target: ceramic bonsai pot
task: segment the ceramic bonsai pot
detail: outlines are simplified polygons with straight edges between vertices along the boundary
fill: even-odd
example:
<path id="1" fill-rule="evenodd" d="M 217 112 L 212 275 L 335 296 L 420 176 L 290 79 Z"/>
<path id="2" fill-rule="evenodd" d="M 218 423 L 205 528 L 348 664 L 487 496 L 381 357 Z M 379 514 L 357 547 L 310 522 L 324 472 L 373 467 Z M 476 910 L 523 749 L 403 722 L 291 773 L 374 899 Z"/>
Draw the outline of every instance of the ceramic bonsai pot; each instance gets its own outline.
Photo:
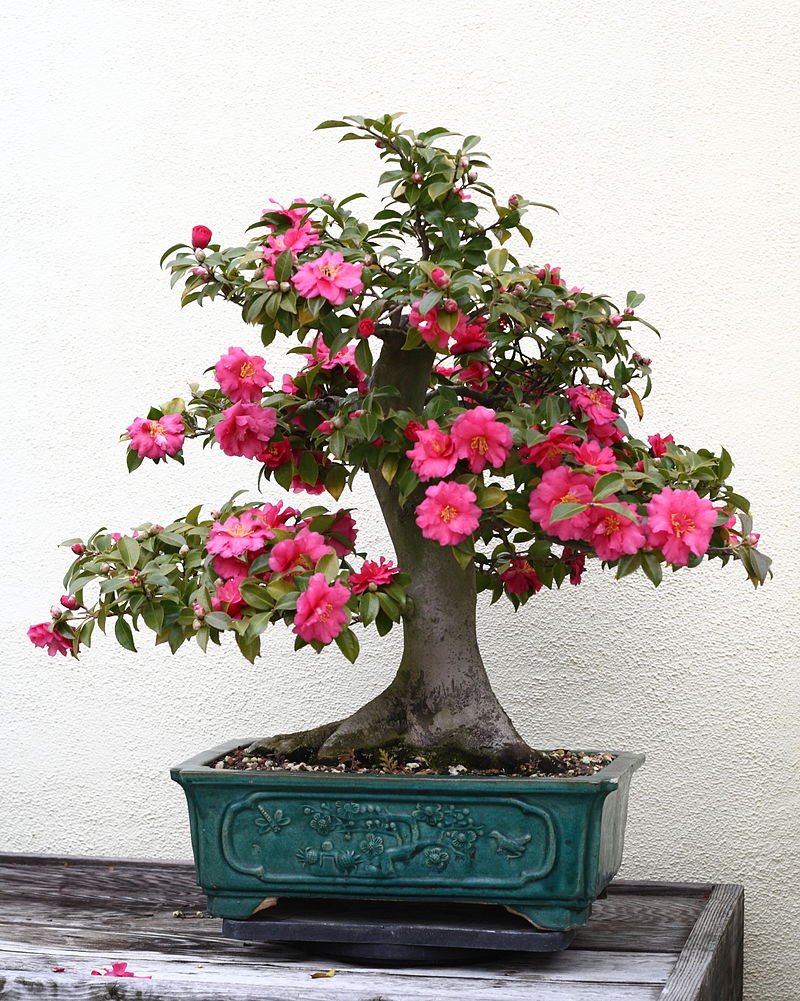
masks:
<path id="1" fill-rule="evenodd" d="M 421 776 L 279 771 L 234 771 L 211 768 L 213 761 L 250 741 L 236 740 L 211 749 L 170 770 L 187 795 L 198 883 L 206 894 L 212 915 L 245 919 L 269 897 L 459 901 L 502 904 L 543 929 L 566 930 L 587 923 L 592 903 L 616 873 L 621 863 L 630 778 L 645 758 L 640 753 L 616 753 L 614 760 L 592 776 L 570 777 Z"/>

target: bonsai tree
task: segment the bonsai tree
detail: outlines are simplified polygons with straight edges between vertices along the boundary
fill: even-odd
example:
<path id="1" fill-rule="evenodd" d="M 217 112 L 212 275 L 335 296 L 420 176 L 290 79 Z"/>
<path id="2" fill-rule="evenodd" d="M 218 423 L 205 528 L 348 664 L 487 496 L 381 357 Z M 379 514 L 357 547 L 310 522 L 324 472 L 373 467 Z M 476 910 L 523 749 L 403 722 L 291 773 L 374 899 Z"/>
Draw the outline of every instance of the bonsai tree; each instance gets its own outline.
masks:
<path id="1" fill-rule="evenodd" d="M 149 630 L 173 652 L 192 640 L 203 650 L 229 632 L 248 661 L 258 657 L 268 628 L 281 621 L 294 630 L 297 648 L 336 645 L 351 662 L 359 654 L 358 629 L 403 630 L 403 657 L 389 687 L 350 716 L 305 732 L 268 738 L 253 746 L 334 763 L 356 750 L 399 748 L 437 758 L 508 768 L 537 757 L 515 729 L 490 687 L 476 637 L 476 596 L 485 590 L 516 612 L 541 589 L 580 584 L 587 559 L 597 559 L 618 578 L 641 572 L 657 587 L 664 572 L 696 567 L 704 560 L 740 561 L 755 586 L 765 581 L 771 561 L 758 551 L 746 500 L 727 483 L 733 464 L 727 451 L 693 450 L 668 434 L 639 439 L 629 418 L 640 417 L 651 388 L 651 362 L 631 341 L 656 331 L 638 312 L 645 296 L 631 291 L 622 303 L 573 284 L 558 268 L 514 256 L 505 245 L 516 233 L 531 247 L 524 212 L 537 204 L 516 193 L 501 202 L 482 174 L 488 163 L 477 138 L 434 128 L 416 134 L 389 116 L 322 122 L 320 129 L 346 129 L 341 141 L 368 140 L 384 168 L 377 182 L 389 192 L 373 222 L 362 221 L 352 208 L 360 193 L 336 201 L 327 195 L 272 205 L 250 229 L 248 242 L 223 249 L 204 225 L 162 257 L 185 306 L 219 299 L 241 311 L 248 337 L 213 361 L 213 378 L 132 421 L 125 434 L 129 471 L 146 461 L 183 462 L 187 440 L 216 447 L 293 494 L 292 503 L 263 503 L 236 496 L 204 518 L 199 506 L 166 525 L 145 523 L 129 536 L 101 531 L 63 543 L 76 554 L 51 621 L 30 627 L 31 641 L 55 653 L 75 655 L 109 625 L 121 646 L 134 651 L 136 631 Z M 375 558 L 358 551 L 355 521 L 341 495 L 360 473 L 369 477 L 396 552 Z M 286 337 L 289 374 L 271 375 L 254 341 Z M 299 501 L 302 494 L 328 497 L 328 504 Z"/>

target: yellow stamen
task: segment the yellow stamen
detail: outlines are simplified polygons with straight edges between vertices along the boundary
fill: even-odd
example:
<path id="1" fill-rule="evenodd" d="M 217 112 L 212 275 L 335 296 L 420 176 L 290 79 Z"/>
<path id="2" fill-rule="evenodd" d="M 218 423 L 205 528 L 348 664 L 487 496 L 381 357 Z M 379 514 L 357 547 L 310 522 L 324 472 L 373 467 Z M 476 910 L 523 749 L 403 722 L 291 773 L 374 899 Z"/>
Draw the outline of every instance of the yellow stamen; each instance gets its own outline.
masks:
<path id="1" fill-rule="evenodd" d="M 319 270 L 321 276 L 330 279 L 334 279 L 338 273 L 342 266 L 343 265 L 337 265 L 333 266 L 329 265 L 322 265 Z"/>
<path id="2" fill-rule="evenodd" d="M 674 535 L 679 539 L 685 534 L 694 530 L 696 526 L 688 515 L 680 513 L 672 513 L 670 517 L 670 521 L 673 528 Z"/>
<path id="3" fill-rule="evenodd" d="M 471 438 L 470 445 L 471 450 L 476 452 L 481 455 L 485 455 L 489 449 L 489 445 L 487 439 L 481 435 L 476 435 Z"/>
<path id="4" fill-rule="evenodd" d="M 166 434 L 164 426 L 160 423 L 151 421 L 149 424 L 149 432 L 151 437 L 162 436 L 162 438 Z"/>
<path id="5" fill-rule="evenodd" d="M 440 517 L 443 522 L 448 523 L 458 514 L 457 509 L 448 504 L 443 507 L 440 512 Z"/>
<path id="6" fill-rule="evenodd" d="M 246 361 L 241 365 L 239 376 L 244 379 L 249 378 L 254 375 L 255 369 L 253 365 L 250 361 Z"/>

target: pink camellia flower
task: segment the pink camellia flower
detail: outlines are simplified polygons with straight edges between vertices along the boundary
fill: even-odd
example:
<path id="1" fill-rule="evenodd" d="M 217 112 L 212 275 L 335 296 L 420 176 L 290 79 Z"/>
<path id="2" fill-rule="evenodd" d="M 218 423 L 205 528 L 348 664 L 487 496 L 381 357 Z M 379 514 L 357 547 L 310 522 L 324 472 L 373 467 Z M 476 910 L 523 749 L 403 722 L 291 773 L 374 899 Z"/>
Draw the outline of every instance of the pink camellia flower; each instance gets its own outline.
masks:
<path id="1" fill-rule="evenodd" d="M 413 303 L 409 316 L 410 325 L 417 326 L 423 339 L 430 345 L 441 351 L 447 351 L 451 333 L 440 325 L 438 321 L 439 312 L 437 308 L 433 308 L 423 315 L 419 311 L 420 300 Z M 452 336 L 457 338 L 466 332 L 466 318 L 456 305 L 456 312 L 458 317 L 456 325 L 452 332 Z"/>
<path id="2" fill-rule="evenodd" d="M 566 395 L 574 412 L 582 412 L 593 422 L 597 424 L 613 423 L 619 416 L 618 411 L 613 407 L 614 399 L 610 393 L 598 386 L 592 387 L 580 385 L 566 389 Z"/>
<path id="3" fill-rule="evenodd" d="M 419 433 L 423 428 L 422 424 L 414 420 L 410 420 L 405 426 L 403 433 L 404 437 L 409 441 L 414 442 L 418 441 L 418 437 Z"/>
<path id="4" fill-rule="evenodd" d="M 343 511 L 325 533 L 325 539 L 339 557 L 343 557 L 354 550 L 357 534 L 356 522 L 348 511 Z"/>
<path id="5" fill-rule="evenodd" d="M 624 440 L 624 434 L 621 429 L 617 427 L 615 423 L 606 422 L 600 423 L 593 421 L 589 421 L 586 431 L 589 438 L 598 442 L 602 445 L 607 447 Z"/>
<path id="6" fill-rule="evenodd" d="M 259 404 L 238 402 L 223 412 L 223 419 L 214 426 L 215 439 L 223 451 L 228 455 L 255 458 L 269 441 L 275 430 L 277 423 L 276 411 L 271 408 L 263 408 Z"/>
<path id="7" fill-rule="evenodd" d="M 491 340 L 485 335 L 486 321 L 480 319 L 465 325 L 463 330 L 458 329 L 453 332 L 453 341 L 450 347 L 450 353 L 455 356 L 466 353 L 475 352 L 491 346 Z"/>
<path id="8" fill-rule="evenodd" d="M 587 441 L 573 447 L 571 451 L 576 463 L 593 468 L 595 473 L 602 474 L 619 469 L 616 457 L 611 449 L 596 441 Z"/>
<path id="9" fill-rule="evenodd" d="M 478 526 L 480 510 L 476 503 L 476 495 L 466 485 L 451 481 L 442 481 L 426 488 L 425 498 L 416 508 L 416 522 L 425 537 L 436 541 L 441 545 L 456 545 L 471 535 Z"/>
<path id="10" fill-rule="evenodd" d="M 510 429 L 504 424 L 497 420 L 495 411 L 481 405 L 457 417 L 452 426 L 451 433 L 458 459 L 467 459 L 470 470 L 474 473 L 481 472 L 488 464 L 497 469 L 505 462 L 511 450 L 512 436 Z"/>
<path id="11" fill-rule="evenodd" d="M 674 444 L 674 439 L 671 433 L 663 438 L 660 434 L 655 434 L 648 437 L 648 441 L 650 445 L 650 450 L 653 457 L 659 458 L 667 453 L 667 444 L 671 443 Z"/>
<path id="12" fill-rule="evenodd" d="M 329 586 L 324 574 L 316 573 L 310 579 L 308 587 L 297 599 L 297 610 L 292 631 L 308 642 L 314 640 L 327 644 L 342 631 L 348 620 L 348 614 L 344 607 L 350 597 L 350 591 L 338 580 Z"/>
<path id="13" fill-rule="evenodd" d="M 232 578 L 240 580 L 249 575 L 249 569 L 250 565 L 257 556 L 257 552 L 251 551 L 247 551 L 240 557 L 215 556 L 213 563 L 214 572 L 217 576 L 227 580 Z"/>
<path id="14" fill-rule="evenodd" d="M 532 519 L 540 524 L 544 530 L 562 540 L 584 538 L 589 522 L 589 512 L 585 511 L 566 519 L 551 524 L 550 517 L 556 505 L 563 503 L 589 504 L 592 499 L 592 491 L 595 479 L 585 474 L 577 473 L 563 465 L 545 472 L 540 483 L 532 490 L 529 500 L 529 508 Z"/>
<path id="15" fill-rule="evenodd" d="M 333 252 L 325 250 L 321 256 L 300 266 L 291 279 L 300 294 L 306 298 L 322 297 L 336 306 L 345 302 L 347 292 L 358 293 L 364 289 L 360 265 L 345 263 L 343 256 L 340 252 Z"/>
<path id="16" fill-rule="evenodd" d="M 211 596 L 212 610 L 226 612 L 232 619 L 241 619 L 243 610 L 246 606 L 246 602 L 240 592 L 241 577 L 232 577 L 219 586 Z"/>
<path id="17" fill-rule="evenodd" d="M 321 495 L 325 490 L 324 483 L 318 482 L 314 485 L 305 482 L 298 474 L 292 477 L 289 488 L 295 493 L 307 493 L 311 495 Z"/>
<path id="18" fill-rule="evenodd" d="M 257 461 L 261 462 L 270 469 L 276 469 L 291 461 L 292 455 L 291 445 L 287 439 L 277 441 L 271 441 L 266 446 L 256 457 Z"/>
<path id="19" fill-rule="evenodd" d="M 263 357 L 249 355 L 240 347 L 230 347 L 228 354 L 221 356 L 215 367 L 215 376 L 222 391 L 234 402 L 254 402 L 260 400 L 264 386 L 273 382 L 273 376 L 267 371 Z"/>
<path id="20" fill-rule="evenodd" d="M 545 440 L 530 446 L 523 446 L 519 449 L 520 461 L 524 464 L 534 464 L 543 470 L 553 469 L 561 464 L 565 454 L 572 451 L 576 447 L 580 437 L 576 429 L 564 424 L 557 424 L 549 431 Z"/>
<path id="21" fill-rule="evenodd" d="M 369 560 L 364 562 L 360 570 L 351 574 L 348 582 L 354 594 L 361 594 L 368 590 L 373 590 L 378 587 L 390 584 L 394 578 L 399 572 L 399 568 L 390 561 L 381 556 L 379 562 Z M 376 588 L 369 588 L 372 583 Z"/>
<path id="22" fill-rule="evenodd" d="M 456 446 L 450 435 L 440 429 L 435 420 L 428 420 L 426 429 L 418 430 L 414 447 L 406 452 L 406 456 L 410 458 L 412 471 L 424 481 L 447 476 L 454 470 L 457 461 Z"/>
<path id="23" fill-rule="evenodd" d="M 489 365 L 476 359 L 467 366 L 457 370 L 455 377 L 457 381 L 461 382 L 473 389 L 482 392 L 488 390 L 488 378 L 491 374 L 491 370 Z"/>
<path id="24" fill-rule="evenodd" d="M 262 508 L 254 512 L 254 516 L 260 517 L 268 528 L 281 528 L 285 527 L 287 522 L 293 518 L 299 518 L 300 513 L 298 509 L 288 506 L 284 507 L 282 500 L 275 503 L 265 503 Z"/>
<path id="25" fill-rule="evenodd" d="M 332 552 L 332 546 L 322 535 L 303 526 L 295 536 L 277 543 L 273 548 L 269 558 L 270 569 L 277 573 L 303 572 L 312 569 L 320 558 Z"/>
<path id="26" fill-rule="evenodd" d="M 285 373 L 282 378 L 282 382 L 281 391 L 288 395 L 297 395 L 299 391 L 297 386 L 293 381 L 291 376 Z"/>
<path id="27" fill-rule="evenodd" d="M 361 338 L 366 338 L 372 335 L 375 329 L 375 323 L 371 318 L 365 317 L 359 321 L 357 326 L 358 334 Z"/>
<path id="28" fill-rule="evenodd" d="M 292 200 L 288 209 L 272 198 L 268 200 L 270 204 L 278 207 L 274 209 L 265 209 L 263 214 L 271 213 L 283 215 L 290 220 L 291 225 L 294 227 L 298 225 L 308 210 L 307 208 L 294 208 L 295 205 L 302 205 L 306 203 L 306 199 L 301 197 L 295 197 Z M 275 225 L 270 223 L 270 228 L 274 229 Z"/>
<path id="29" fill-rule="evenodd" d="M 274 532 L 266 526 L 257 509 L 243 512 L 240 516 L 232 515 L 222 523 L 214 521 L 206 545 L 207 552 L 225 557 L 237 557 L 247 552 L 257 552 L 263 549 L 266 540 L 275 536 Z"/>
<path id="30" fill-rule="evenodd" d="M 91 970 L 91 975 L 103 976 L 130 977 L 144 979 L 152 979 L 151 975 L 140 975 L 128 970 L 126 962 L 112 962 L 110 969 L 104 967 L 102 972 L 95 970 Z"/>
<path id="31" fill-rule="evenodd" d="M 49 656 L 54 657 L 57 653 L 64 655 L 72 652 L 72 641 L 53 628 L 53 621 L 31 625 L 27 632 L 27 636 L 36 647 L 46 648 Z"/>
<path id="32" fill-rule="evenodd" d="M 537 593 L 543 585 L 536 572 L 526 558 L 517 557 L 511 560 L 511 565 L 499 575 L 499 579 L 504 583 L 506 591 L 513 594 L 521 594 L 530 592 Z"/>
<path id="33" fill-rule="evenodd" d="M 302 225 L 291 227 L 281 234 L 268 236 L 266 240 L 266 246 L 262 248 L 262 259 L 274 262 L 275 258 L 286 250 L 291 250 L 294 260 L 305 249 L 320 242 L 319 238 L 313 225 L 308 221 Z"/>
<path id="34" fill-rule="evenodd" d="M 449 283 L 450 279 L 446 272 L 442 268 L 438 267 L 431 270 L 430 278 L 435 285 L 441 288 L 446 287 Z"/>
<path id="35" fill-rule="evenodd" d="M 631 555 L 639 551 L 645 543 L 645 534 L 639 521 L 634 522 L 614 511 L 596 504 L 589 511 L 589 526 L 585 538 L 593 547 L 598 556 L 604 560 L 615 560 L 624 555 Z M 622 506 L 636 515 L 636 506 L 623 502 Z M 610 495 L 603 503 L 620 503 L 615 495 Z"/>
<path id="36" fill-rule="evenodd" d="M 198 225 L 193 227 L 191 237 L 192 247 L 195 249 L 205 249 L 210 243 L 212 236 L 212 231 L 207 227 L 203 225 Z"/>
<path id="37" fill-rule="evenodd" d="M 702 498 L 693 490 L 674 489 L 667 487 L 651 499 L 647 506 L 647 543 L 661 550 L 666 560 L 676 567 L 686 566 L 690 555 L 701 556 L 707 551 L 717 514 L 709 498 Z"/>
<path id="38" fill-rule="evenodd" d="M 181 450 L 185 439 L 183 417 L 179 414 L 167 414 L 156 420 L 136 418 L 126 430 L 130 441 L 130 448 L 140 456 L 157 460 L 169 455 L 173 456 Z"/>

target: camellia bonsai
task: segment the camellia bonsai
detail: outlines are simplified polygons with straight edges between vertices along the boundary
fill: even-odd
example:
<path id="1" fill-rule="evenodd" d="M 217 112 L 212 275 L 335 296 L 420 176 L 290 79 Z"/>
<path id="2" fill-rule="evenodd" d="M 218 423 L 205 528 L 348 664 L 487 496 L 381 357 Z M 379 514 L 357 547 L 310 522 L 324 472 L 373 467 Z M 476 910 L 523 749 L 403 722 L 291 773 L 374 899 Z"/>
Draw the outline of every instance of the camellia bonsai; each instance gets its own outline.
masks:
<path id="1" fill-rule="evenodd" d="M 506 790 L 587 782 L 606 799 L 619 782 L 614 763 L 586 778 L 532 779 L 539 754 L 519 735 L 491 689 L 476 639 L 476 600 L 481 590 L 517 609 L 544 587 L 580 584 L 586 560 L 596 558 L 619 578 L 642 571 L 657 587 L 664 571 L 740 559 L 752 583 L 764 583 L 771 562 L 757 548 L 746 500 L 726 484 L 733 465 L 727 451 L 692 450 L 666 434 L 639 440 L 625 418 L 641 414 L 651 387 L 651 362 L 629 343 L 632 330 L 654 331 L 638 312 L 644 296 L 630 291 L 623 304 L 574 285 L 554 267 L 517 258 L 505 245 L 514 235 L 533 243 L 522 216 L 534 203 L 515 193 L 501 203 L 480 172 L 489 165 L 476 136 L 459 137 L 440 127 L 418 133 L 399 127 L 396 115 L 369 120 L 355 116 L 318 127 L 347 129 L 342 140 L 369 140 L 384 165 L 385 207 L 368 223 L 352 212 L 357 193 L 338 201 L 327 195 L 272 205 L 252 227 L 250 242 L 224 250 L 204 225 L 193 228 L 191 245 L 172 246 L 164 258 L 186 305 L 220 299 L 234 305 L 265 346 L 285 335 L 297 365 L 276 380 L 251 344 L 231 347 L 215 361 L 213 387 L 190 383 L 190 394 L 149 410 L 127 428 L 129 470 L 146 460 L 183 462 L 187 438 L 215 445 L 294 494 L 329 495 L 333 504 L 299 507 L 232 499 L 203 519 L 200 506 L 165 526 L 147 523 L 128 536 L 105 531 L 66 542 L 76 556 L 51 621 L 30 627 L 33 643 L 73 656 L 113 620 L 117 642 L 134 651 L 134 632 L 147 628 L 174 652 L 192 639 L 204 650 L 229 632 L 250 662 L 260 654 L 266 629 L 281 620 L 296 633 L 296 648 L 335 645 L 353 662 L 360 651 L 356 628 L 403 629 L 403 655 L 389 687 L 345 719 L 252 742 L 244 756 L 269 758 L 274 782 L 286 776 L 319 845 L 291 842 L 297 866 L 317 872 L 316 893 L 340 895 L 361 876 L 371 897 L 392 878 L 391 896 L 422 896 L 411 859 L 454 878 L 442 893 L 452 899 L 485 899 L 454 866 L 476 860 L 481 837 L 506 865 L 542 834 L 536 879 L 565 848 L 553 845 L 550 807 L 525 807 L 534 831 L 478 817 L 478 808 L 453 806 L 475 778 L 449 774 L 482 768 Z M 265 865 L 265 850 L 235 847 L 237 825 L 255 824 L 275 845 L 293 820 L 290 807 L 275 808 L 274 793 L 253 793 L 252 771 L 222 820 L 222 851 L 235 872 L 233 888 L 216 894 L 217 913 L 250 913 L 266 885 L 305 895 L 314 891 Z M 394 557 L 358 553 L 355 521 L 340 496 L 360 472 L 369 476 L 393 543 Z M 526 909 L 531 888 L 488 893 L 553 927 L 567 927 L 620 862 L 616 857 L 598 860 L 580 904 L 568 917 Z M 230 746 L 194 761 L 186 774 L 216 791 Z M 415 783 L 406 811 L 374 805 L 376 773 L 384 784 Z M 328 802 L 312 804 L 299 766 L 331 766 L 313 776 L 326 783 Z M 373 783 L 369 806 L 341 784 L 349 771 Z M 436 803 L 421 803 L 422 770 Z M 192 814 L 196 842 L 204 823 L 195 805 Z M 600 807 L 594 825 L 614 825 Z M 410 759 L 417 775 L 397 778 Z M 260 880 L 255 891 L 235 879 Z M 219 873 L 205 880 L 219 890 Z"/>

